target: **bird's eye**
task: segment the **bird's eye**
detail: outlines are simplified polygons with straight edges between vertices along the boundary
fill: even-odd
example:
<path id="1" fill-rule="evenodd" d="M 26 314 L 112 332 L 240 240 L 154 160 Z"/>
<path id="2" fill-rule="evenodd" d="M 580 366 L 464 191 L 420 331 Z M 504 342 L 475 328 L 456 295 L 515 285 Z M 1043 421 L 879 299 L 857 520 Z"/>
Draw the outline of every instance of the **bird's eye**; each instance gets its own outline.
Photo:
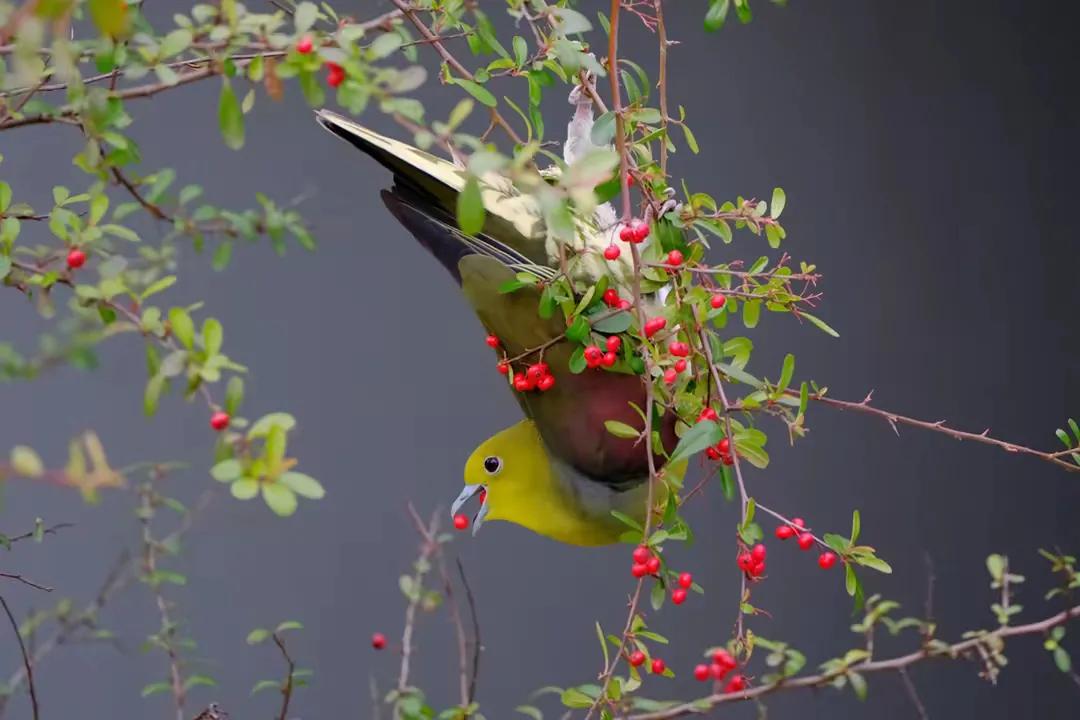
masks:
<path id="1" fill-rule="evenodd" d="M 502 469 L 502 461 L 500 457 L 496 456 L 489 456 L 484 459 L 483 464 L 485 471 L 490 475 L 495 475 Z"/>

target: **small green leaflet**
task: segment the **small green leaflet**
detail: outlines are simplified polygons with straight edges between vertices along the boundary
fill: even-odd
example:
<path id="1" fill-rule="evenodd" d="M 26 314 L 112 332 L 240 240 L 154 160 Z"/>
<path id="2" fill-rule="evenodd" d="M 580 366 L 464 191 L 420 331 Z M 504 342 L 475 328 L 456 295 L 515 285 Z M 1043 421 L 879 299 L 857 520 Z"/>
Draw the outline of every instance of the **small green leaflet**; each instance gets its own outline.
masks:
<path id="1" fill-rule="evenodd" d="M 675 463 L 688 458 L 719 442 L 723 436 L 723 431 L 719 424 L 710 420 L 705 420 L 697 423 L 684 433 L 670 458 L 669 463 Z"/>
<path id="2" fill-rule="evenodd" d="M 469 174 L 465 185 L 458 197 L 457 208 L 457 219 L 459 227 L 464 234 L 475 235 L 483 229 L 485 214 L 479 182 L 475 176 Z"/>
<path id="3" fill-rule="evenodd" d="M 226 146 L 234 150 L 242 148 L 244 144 L 244 123 L 242 110 L 240 104 L 227 79 L 223 81 L 219 102 L 218 114 L 219 120 L 219 127 Z"/>

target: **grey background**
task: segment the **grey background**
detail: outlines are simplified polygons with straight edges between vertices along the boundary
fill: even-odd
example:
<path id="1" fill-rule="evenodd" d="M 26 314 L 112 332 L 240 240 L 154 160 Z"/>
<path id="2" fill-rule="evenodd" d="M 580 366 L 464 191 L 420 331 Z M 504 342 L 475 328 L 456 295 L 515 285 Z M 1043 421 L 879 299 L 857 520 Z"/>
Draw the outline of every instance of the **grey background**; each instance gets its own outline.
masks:
<path id="1" fill-rule="evenodd" d="M 781 10 L 759 1 L 754 24 L 704 36 L 700 3 L 671 3 L 671 99 L 685 105 L 704 148 L 700 156 L 679 153 L 674 171 L 718 197 L 767 194 L 776 183 L 788 191 L 788 250 L 826 273 L 824 315 L 843 335 L 835 341 L 788 318 L 767 318 L 754 335 L 758 368 L 777 368 L 784 351 L 795 350 L 798 374 L 829 385 L 838 397 L 859 399 L 872 387 L 881 406 L 1046 448 L 1068 414 L 1080 414 L 1074 223 L 1077 109 L 1072 14 L 1066 3 L 923 2 L 802 2 Z M 282 200 L 311 191 L 302 209 L 314 222 L 321 248 L 277 258 L 266 247 L 240 248 L 224 274 L 185 250 L 182 281 L 167 298 L 178 303 L 202 298 L 226 326 L 226 351 L 251 366 L 247 413 L 289 409 L 301 419 L 294 445 L 305 469 L 327 484 L 328 498 L 280 521 L 259 505 L 222 498 L 200 520 L 178 565 L 191 581 L 170 593 L 220 687 L 195 691 L 192 708 L 216 698 L 237 718 L 271 716 L 275 698 L 247 695 L 254 681 L 280 673 L 272 649 L 243 644 L 249 628 L 295 617 L 307 626 L 292 642 L 300 663 L 315 670 L 315 686 L 298 694 L 298 717 L 369 717 L 368 677 L 390 684 L 397 656 L 367 647 L 372 630 L 399 635 L 403 605 L 395 580 L 412 559 L 417 541 L 402 511 L 409 498 L 424 512 L 450 501 L 460 486 L 460 465 L 475 443 L 518 418 L 517 406 L 501 385 L 479 327 L 446 274 L 393 221 L 377 199 L 388 175 L 321 130 L 295 95 L 279 106 L 259 99 L 243 152 L 224 151 L 211 107 L 218 87 L 207 83 L 132 106 L 147 168 L 172 166 L 182 182 L 201 182 L 221 205 L 247 206 L 258 189 Z M 863 511 L 864 535 L 897 570 L 869 585 L 918 613 L 924 603 L 927 553 L 938 571 L 934 608 L 945 637 L 992 623 L 984 556 L 1006 552 L 1030 579 L 1017 596 L 1034 617 L 1050 613 L 1040 596 L 1050 581 L 1036 547 L 1080 548 L 1078 478 L 1033 461 L 911 429 L 897 439 L 885 423 L 815 408 L 809 438 L 792 450 L 772 427 L 773 465 L 748 479 L 763 501 L 822 527 L 846 531 L 853 506 Z M 504 718 L 538 686 L 589 681 L 601 663 L 592 623 L 616 630 L 630 583 L 625 547 L 584 551 L 563 547 L 511 526 L 493 525 L 457 544 L 476 590 L 485 640 L 479 695 L 489 718 Z M 169 400 L 152 423 L 141 418 L 142 351 L 130 336 L 110 342 L 93 377 L 65 368 L 38 382 L 0 388 L 2 444 L 33 443 L 55 464 L 63 461 L 67 439 L 86 427 L 99 432 L 114 463 L 175 458 L 194 463 L 170 483 L 176 495 L 191 502 L 209 485 L 205 408 Z M 167 698 L 138 699 L 140 687 L 165 675 L 164 657 L 137 648 L 156 623 L 149 594 L 136 588 L 111 603 L 104 619 L 125 638 L 125 655 L 103 645 L 67 648 L 38 669 L 45 718 L 168 717 Z M 17 483 L 5 489 L 3 529 L 18 533 L 34 515 L 78 525 L 41 546 L 20 546 L 3 564 L 80 599 L 93 592 L 118 548 L 137 539 L 129 497 L 111 493 L 97 509 L 58 489 Z M 729 535 L 737 512 L 713 490 L 690 510 L 700 537 L 694 548 L 671 548 L 675 564 L 692 569 L 708 593 L 652 620 L 674 642 L 663 654 L 680 679 L 648 682 L 651 695 L 686 697 L 701 690 L 688 675 L 702 644 L 726 639 L 736 601 Z M 996 690 L 978 679 L 973 665 L 922 666 L 912 672 L 932 717 L 1076 717 L 1078 691 L 1033 639 L 1010 645 L 1011 664 Z M 856 644 L 839 572 L 823 575 L 811 558 L 773 543 L 769 578 L 754 596 L 774 617 L 753 621 L 755 632 L 792 641 L 816 663 Z M 0 136 L 4 177 L 44 202 L 54 181 L 84 182 L 68 162 L 78 139 L 61 128 L 26 128 Z M 868 704 L 831 692 L 776 697 L 772 717 L 915 717 L 897 677 L 876 677 Z M 451 633 L 442 616 L 421 622 L 415 678 L 441 707 L 455 699 Z M 4 337 L 28 349 L 41 322 L 10 292 L 0 319 Z M 2 589 L 19 612 L 46 602 L 38 593 L 8 584 Z M 764 247 L 748 235 L 717 255 L 756 257 Z M 3 630 L 2 660 L 12 669 L 19 662 L 8 630 Z M 453 95 L 434 85 L 424 91 L 437 108 Z M 553 94 L 550 127 L 559 128 L 564 109 Z M 365 3 L 358 16 L 385 10 L 385 3 Z M 624 47 L 650 42 L 633 28 Z M 30 716 L 22 696 L 10 716 Z M 911 646 L 885 640 L 882 654 Z M 748 707 L 719 714 L 750 717 Z"/>

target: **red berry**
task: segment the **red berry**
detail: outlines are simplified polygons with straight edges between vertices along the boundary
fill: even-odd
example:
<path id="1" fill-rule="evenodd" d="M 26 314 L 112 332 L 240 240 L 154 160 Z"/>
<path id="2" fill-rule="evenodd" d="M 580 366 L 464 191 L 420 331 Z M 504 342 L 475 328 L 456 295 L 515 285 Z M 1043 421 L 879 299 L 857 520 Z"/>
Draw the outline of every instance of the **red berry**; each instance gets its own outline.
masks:
<path id="1" fill-rule="evenodd" d="M 709 667 L 710 675 L 716 680 L 720 680 L 731 670 L 728 667 L 714 662 Z"/>
<path id="2" fill-rule="evenodd" d="M 481 489 L 478 496 L 479 501 L 482 506 L 486 501 L 487 493 L 485 489 Z"/>
<path id="3" fill-rule="evenodd" d="M 219 411 L 212 414 L 209 422 L 212 429 L 219 432 L 228 427 L 231 419 L 229 414 L 223 411 Z"/>
<path id="4" fill-rule="evenodd" d="M 514 376 L 513 385 L 514 389 L 519 392 L 526 392 L 532 390 L 533 388 L 524 374 L 519 374 Z"/>
<path id="5" fill-rule="evenodd" d="M 310 35 L 305 35 L 296 42 L 296 49 L 299 54 L 307 54 L 311 52 L 313 48 L 313 42 Z"/>
<path id="6" fill-rule="evenodd" d="M 644 545 L 640 545 L 632 552 L 632 557 L 635 563 L 645 564 L 652 555 L 651 551 Z"/>
<path id="7" fill-rule="evenodd" d="M 458 530 L 464 530 L 468 527 L 469 521 L 467 516 L 459 513 L 453 517 L 453 523 L 454 527 Z"/>
<path id="8" fill-rule="evenodd" d="M 606 340 L 606 346 L 608 351 L 614 352 L 618 352 L 621 348 L 622 342 L 621 337 L 617 335 L 612 335 L 614 336 L 609 336 Z"/>
<path id="9" fill-rule="evenodd" d="M 605 367 L 612 367 L 617 361 L 617 354 L 612 351 L 608 351 L 603 357 L 601 363 Z"/>
<path id="10" fill-rule="evenodd" d="M 678 580 L 678 584 L 683 588 L 688 589 L 692 587 L 693 583 L 693 578 L 691 573 L 687 572 L 684 572 L 679 575 Z"/>
<path id="11" fill-rule="evenodd" d="M 670 354 L 676 357 L 685 357 L 689 355 L 690 351 L 690 347 L 688 344 L 678 341 L 674 341 L 669 344 L 669 350 Z"/>
<path id="12" fill-rule="evenodd" d="M 710 300 L 710 304 L 712 308 L 716 309 L 720 309 L 725 305 L 726 301 L 726 296 L 721 293 L 716 293 L 711 296 Z"/>
<path id="13" fill-rule="evenodd" d="M 632 565 L 631 572 L 633 577 L 637 578 L 641 578 L 648 574 L 647 566 L 643 563 L 636 563 Z"/>
<path id="14" fill-rule="evenodd" d="M 677 373 L 681 373 L 685 371 L 687 367 L 687 361 L 681 358 L 677 360 L 674 366 L 673 365 L 674 369 Z"/>
<path id="15" fill-rule="evenodd" d="M 708 447 L 705 452 L 708 458 L 715 461 L 721 459 L 721 455 L 718 450 L 714 447 Z"/>
<path id="16" fill-rule="evenodd" d="M 701 412 L 698 417 L 698 422 L 706 420 L 714 421 L 718 421 L 718 415 L 716 411 L 710 407 L 705 407 Z"/>
<path id="17" fill-rule="evenodd" d="M 649 574 L 654 575 L 659 571 L 661 563 L 660 559 L 654 555 L 650 557 L 646 563 L 646 567 Z"/>
<path id="18" fill-rule="evenodd" d="M 84 265 L 87 257 L 85 252 L 78 248 L 72 248 L 67 255 L 66 262 L 69 269 L 78 269 Z"/>
<path id="19" fill-rule="evenodd" d="M 834 566 L 837 560 L 837 555 L 829 550 L 821 554 L 818 559 L 818 563 L 821 568 L 827 570 Z"/>
<path id="20" fill-rule="evenodd" d="M 485 337 L 485 342 L 489 347 L 493 348 L 497 348 L 500 346 L 500 342 L 497 336 L 490 334 Z"/>
<path id="21" fill-rule="evenodd" d="M 716 447 L 717 447 L 718 451 L 724 454 L 730 453 L 730 439 L 725 437 L 720 440 Z"/>
<path id="22" fill-rule="evenodd" d="M 621 253 L 620 248 L 614 244 L 610 244 L 610 245 L 606 247 L 603 253 L 604 258 L 610 261 L 613 261 L 618 259 Z"/>
<path id="23" fill-rule="evenodd" d="M 725 687 L 725 693 L 739 692 L 745 689 L 747 683 L 743 675 L 734 675 Z"/>
<path id="24" fill-rule="evenodd" d="M 649 235 L 649 226 L 640 219 L 634 218 L 620 229 L 620 239 L 625 242 L 632 243 L 640 243 Z"/>
<path id="25" fill-rule="evenodd" d="M 602 295 L 603 302 L 610 307 L 614 307 L 618 305 L 620 299 L 617 291 L 613 288 L 607 288 Z"/>
<path id="26" fill-rule="evenodd" d="M 381 650 L 385 647 L 387 642 L 386 637 L 381 633 L 377 632 L 372 635 L 371 643 L 373 648 L 377 650 Z"/>
<path id="27" fill-rule="evenodd" d="M 736 666 L 736 662 L 730 653 L 725 649 L 721 648 L 714 651 L 712 658 L 714 664 L 721 666 L 726 671 Z"/>
<path id="28" fill-rule="evenodd" d="M 631 308 L 632 304 L 630 300 L 626 299 L 621 299 L 618 306 L 620 310 L 627 310 Z"/>
<path id="29" fill-rule="evenodd" d="M 344 70 L 341 66 L 334 63 L 327 63 L 328 70 L 327 83 L 330 87 L 337 88 L 344 80 L 346 75 Z"/>
<path id="30" fill-rule="evenodd" d="M 544 376 L 537 382 L 537 387 L 541 392 L 545 392 L 551 389 L 555 384 L 555 377 L 549 374 Z"/>
<path id="31" fill-rule="evenodd" d="M 628 659 L 629 663 L 634 667 L 639 667 L 645 662 L 646 658 L 645 654 L 639 650 L 631 653 Z"/>
<path id="32" fill-rule="evenodd" d="M 687 597 L 687 591 L 682 588 L 676 588 L 672 593 L 672 602 L 676 605 L 680 605 L 686 601 Z"/>
<path id="33" fill-rule="evenodd" d="M 750 553 L 744 552 L 737 555 L 737 564 L 739 568 L 745 572 L 750 572 L 754 566 L 754 561 Z"/>
<path id="34" fill-rule="evenodd" d="M 663 378 L 666 384 L 673 384 L 678 380 L 678 375 L 677 371 L 673 368 L 668 368 L 664 373 Z"/>
<path id="35" fill-rule="evenodd" d="M 537 384 L 547 373 L 546 368 L 540 364 L 533 364 L 528 367 L 525 374 L 527 379 L 532 383 Z"/>
<path id="36" fill-rule="evenodd" d="M 510 367 L 508 363 L 504 362 L 497 363 L 497 371 L 501 374 L 506 375 L 509 373 Z"/>
<path id="37" fill-rule="evenodd" d="M 813 535 L 809 533 L 803 533 L 798 536 L 797 543 L 801 550 L 809 550 L 813 546 L 815 541 Z"/>
<path id="38" fill-rule="evenodd" d="M 696 679 L 703 682 L 709 679 L 710 675 L 710 668 L 704 664 L 699 664 L 695 666 L 693 673 Z"/>
<path id="39" fill-rule="evenodd" d="M 734 463 L 733 457 L 729 454 L 721 454 L 721 460 L 724 465 L 729 466 L 733 465 Z"/>
<path id="40" fill-rule="evenodd" d="M 756 561 L 750 571 L 751 575 L 755 577 L 759 577 L 764 574 L 766 567 L 765 561 Z"/>
<path id="41" fill-rule="evenodd" d="M 676 249 L 670 251 L 667 257 L 666 265 L 679 266 L 684 262 L 684 257 L 682 252 Z"/>
<path id="42" fill-rule="evenodd" d="M 662 317 L 657 317 L 646 321 L 644 328 L 644 333 L 647 338 L 652 336 L 665 327 L 666 323 L 666 319 Z"/>
<path id="43" fill-rule="evenodd" d="M 588 345 L 583 352 L 584 358 L 589 368 L 595 368 L 599 366 L 603 358 L 603 351 L 598 347 L 594 345 Z"/>
<path id="44" fill-rule="evenodd" d="M 764 544 L 759 543 L 752 548 L 751 555 L 755 562 L 763 562 L 766 558 L 767 551 Z"/>
<path id="45" fill-rule="evenodd" d="M 654 658 L 651 664 L 651 669 L 653 674 L 659 675 L 664 673 L 666 669 L 666 664 L 662 659 Z"/>
<path id="46" fill-rule="evenodd" d="M 775 534 L 778 539 L 783 540 L 789 539 L 795 535 L 795 530 L 791 527 L 787 525 L 781 525 L 776 528 Z"/>
<path id="47" fill-rule="evenodd" d="M 805 527 L 805 522 L 802 518 L 796 517 L 791 520 L 791 524 L 797 528 L 801 529 Z"/>
<path id="48" fill-rule="evenodd" d="M 634 177 L 629 171 L 626 175 L 626 181 L 628 187 L 633 187 L 635 183 Z"/>

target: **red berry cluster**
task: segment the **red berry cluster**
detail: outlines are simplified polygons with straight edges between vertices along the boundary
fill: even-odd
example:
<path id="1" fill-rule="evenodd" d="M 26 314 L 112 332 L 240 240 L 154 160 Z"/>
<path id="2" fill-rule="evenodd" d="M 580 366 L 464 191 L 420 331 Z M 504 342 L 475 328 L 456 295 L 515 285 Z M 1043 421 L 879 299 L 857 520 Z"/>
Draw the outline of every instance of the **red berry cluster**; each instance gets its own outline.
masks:
<path id="1" fill-rule="evenodd" d="M 640 545 L 633 551 L 632 555 L 633 563 L 631 569 L 631 574 L 636 578 L 641 578 L 647 575 L 655 575 L 659 572 L 661 565 L 660 559 L 646 545 Z"/>
<path id="2" fill-rule="evenodd" d="M 752 579 L 760 578 L 764 574 L 766 567 L 766 548 L 763 544 L 759 543 L 749 550 L 741 552 L 737 557 L 737 563 L 740 569 Z"/>
<path id="3" fill-rule="evenodd" d="M 732 465 L 734 461 L 731 450 L 731 443 L 729 438 L 722 438 L 717 444 L 706 449 L 706 456 L 712 460 L 719 460 L 726 465 Z M 702 410 L 698 417 L 697 422 L 701 422 L 707 420 L 715 422 L 719 422 L 719 415 L 712 407 L 707 407 Z"/>
<path id="4" fill-rule="evenodd" d="M 650 232 L 649 225 L 640 219 L 634 218 L 620 229 L 619 237 L 622 241 L 630 243 L 640 243 L 646 239 Z"/>
<path id="5" fill-rule="evenodd" d="M 721 648 L 713 652 L 710 664 L 699 664 L 694 669 L 694 677 L 701 682 L 711 679 L 718 682 L 723 680 L 727 674 L 737 667 L 737 663 L 731 654 L 725 649 Z M 732 676 L 725 687 L 725 692 L 736 692 L 746 689 L 746 680 L 744 676 L 736 674 Z"/>
<path id="6" fill-rule="evenodd" d="M 672 595 L 672 602 L 676 605 L 680 605 L 687 599 L 688 591 L 693 585 L 693 578 L 691 573 L 684 572 L 679 575 L 677 580 L 679 587 L 673 590 Z"/>
<path id="7" fill-rule="evenodd" d="M 613 335 L 607 338 L 605 344 L 607 349 L 606 352 L 596 345 L 590 345 L 584 348 L 584 358 L 588 369 L 595 369 L 601 367 L 612 367 L 617 361 L 618 353 L 622 344 L 621 336 Z"/>
<path id="8" fill-rule="evenodd" d="M 603 302 L 609 307 L 624 310 L 629 309 L 632 305 L 629 299 L 620 298 L 617 291 L 613 288 L 608 288 L 602 295 Z"/>
<path id="9" fill-rule="evenodd" d="M 643 329 L 646 338 L 650 338 L 666 326 L 666 319 L 663 317 L 657 317 L 646 321 Z"/>
<path id="10" fill-rule="evenodd" d="M 527 392 L 535 390 L 546 392 L 555 386 L 555 378 L 551 373 L 547 363 L 539 362 L 528 366 L 525 372 L 516 374 L 513 380 L 513 388 L 519 392 Z"/>
<path id="11" fill-rule="evenodd" d="M 785 540 L 794 537 L 800 549 L 805 551 L 813 547 L 816 541 L 814 536 L 805 525 L 805 521 L 801 518 L 793 518 L 789 524 L 780 525 L 776 529 L 775 534 L 778 539 Z M 836 564 L 838 557 L 834 552 L 827 550 L 818 555 L 818 563 L 821 568 L 827 570 Z"/>

